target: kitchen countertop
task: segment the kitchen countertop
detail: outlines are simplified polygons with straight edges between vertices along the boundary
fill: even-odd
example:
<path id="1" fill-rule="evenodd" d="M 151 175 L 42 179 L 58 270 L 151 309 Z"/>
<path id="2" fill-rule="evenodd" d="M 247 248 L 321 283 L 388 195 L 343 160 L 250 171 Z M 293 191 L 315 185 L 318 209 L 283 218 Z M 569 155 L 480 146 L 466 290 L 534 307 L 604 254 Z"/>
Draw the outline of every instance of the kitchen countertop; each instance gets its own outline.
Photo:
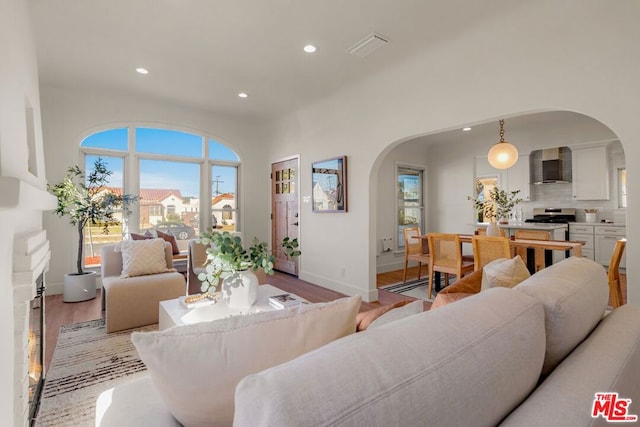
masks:
<path id="1" fill-rule="evenodd" d="M 603 226 L 620 227 L 624 227 L 627 225 L 623 223 L 613 223 L 593 222 L 571 222 L 570 225 L 591 226 Z"/>
<path id="2" fill-rule="evenodd" d="M 537 223 L 513 222 L 506 224 L 498 224 L 500 228 L 518 229 L 541 230 L 546 230 L 544 231 L 559 229 L 566 229 L 568 224 L 548 223 Z M 477 223 L 476 226 L 479 227 L 484 227 L 488 226 L 488 223 Z"/>

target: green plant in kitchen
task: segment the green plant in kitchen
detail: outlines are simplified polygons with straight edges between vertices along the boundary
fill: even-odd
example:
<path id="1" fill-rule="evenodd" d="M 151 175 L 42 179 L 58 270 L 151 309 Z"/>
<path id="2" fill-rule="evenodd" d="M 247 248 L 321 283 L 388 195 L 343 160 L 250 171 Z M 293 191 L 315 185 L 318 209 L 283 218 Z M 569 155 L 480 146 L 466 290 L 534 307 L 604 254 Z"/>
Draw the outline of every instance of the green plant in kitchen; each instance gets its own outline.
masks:
<path id="1" fill-rule="evenodd" d="M 521 190 L 517 190 L 509 192 L 502 190 L 497 186 L 490 190 L 490 195 L 491 199 L 495 201 L 497 219 L 502 220 L 506 220 L 510 212 L 514 209 L 516 205 L 523 201 L 522 199 L 517 197 Z"/>
<path id="2" fill-rule="evenodd" d="M 496 186 L 489 190 L 489 195 L 488 200 L 485 200 L 484 193 L 480 192 L 478 196 L 474 198 L 467 196 L 468 201 L 473 199 L 474 207 L 480 219 L 481 216 L 493 222 L 497 218 L 502 222 L 506 220 L 509 214 L 523 199 L 517 197 L 521 190 L 517 190 L 509 192 Z"/>
<path id="3" fill-rule="evenodd" d="M 266 274 L 273 275 L 273 271 L 275 258 L 272 251 L 268 246 L 266 242 L 262 242 L 255 238 L 250 246 L 245 248 L 240 237 L 226 231 L 222 232 L 209 231 L 201 233 L 198 242 L 207 246 L 207 258 L 205 262 L 205 272 L 198 274 L 198 279 L 202 282 L 201 291 L 206 292 L 211 289 L 215 290 L 222 279 L 238 272 L 249 270 L 255 271 L 262 267 Z M 282 251 L 289 257 L 296 257 L 301 255 L 297 238 L 292 239 L 285 237 L 281 243 Z"/>

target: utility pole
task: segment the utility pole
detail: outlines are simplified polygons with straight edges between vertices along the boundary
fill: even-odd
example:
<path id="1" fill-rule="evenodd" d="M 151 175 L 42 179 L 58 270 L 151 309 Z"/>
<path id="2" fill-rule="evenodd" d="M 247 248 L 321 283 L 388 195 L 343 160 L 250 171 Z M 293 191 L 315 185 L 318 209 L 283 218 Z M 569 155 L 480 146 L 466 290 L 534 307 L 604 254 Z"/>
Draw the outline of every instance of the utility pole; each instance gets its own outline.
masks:
<path id="1" fill-rule="evenodd" d="M 214 196 L 221 194 L 219 190 L 219 184 L 225 182 L 220 180 L 220 176 L 216 176 L 216 179 L 212 181 L 212 184 L 214 184 L 216 189 L 215 188 Z"/>

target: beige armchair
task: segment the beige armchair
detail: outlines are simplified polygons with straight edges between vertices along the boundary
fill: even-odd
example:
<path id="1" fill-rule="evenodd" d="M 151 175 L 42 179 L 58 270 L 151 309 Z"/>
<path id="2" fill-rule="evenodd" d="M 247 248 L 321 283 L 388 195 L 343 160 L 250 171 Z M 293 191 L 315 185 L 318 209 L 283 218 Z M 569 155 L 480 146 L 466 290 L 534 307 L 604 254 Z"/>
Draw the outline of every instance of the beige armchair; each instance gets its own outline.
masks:
<path id="1" fill-rule="evenodd" d="M 174 271 L 170 272 L 125 278 L 121 278 L 122 266 L 122 253 L 114 250 L 117 245 L 106 245 L 101 248 L 102 264 L 101 269 L 103 306 L 105 313 L 107 333 L 158 323 L 160 301 L 174 299 L 185 294 L 186 283 L 183 275 Z M 171 243 L 165 243 L 165 257 L 168 268 L 173 268 Z"/>

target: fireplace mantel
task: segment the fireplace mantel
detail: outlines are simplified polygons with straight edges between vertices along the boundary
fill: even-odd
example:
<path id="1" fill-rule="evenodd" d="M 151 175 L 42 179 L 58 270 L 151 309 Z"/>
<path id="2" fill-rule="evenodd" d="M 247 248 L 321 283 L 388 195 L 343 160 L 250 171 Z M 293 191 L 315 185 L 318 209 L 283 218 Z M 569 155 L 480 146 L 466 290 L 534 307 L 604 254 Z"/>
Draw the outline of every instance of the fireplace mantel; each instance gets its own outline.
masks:
<path id="1" fill-rule="evenodd" d="M 0 210 L 11 209 L 21 209 L 46 211 L 55 209 L 57 204 L 55 196 L 54 196 L 44 189 L 38 188 L 33 184 L 23 180 L 14 177 L 0 176 L 0 192 L 3 196 L 0 199 Z"/>
<path id="2" fill-rule="evenodd" d="M 39 230 L 29 233 L 16 235 L 14 239 L 13 272 L 14 293 L 16 301 L 27 301 L 34 298 L 36 290 L 35 281 L 42 273 L 47 271 L 51 255 L 49 244 L 45 230 Z"/>

